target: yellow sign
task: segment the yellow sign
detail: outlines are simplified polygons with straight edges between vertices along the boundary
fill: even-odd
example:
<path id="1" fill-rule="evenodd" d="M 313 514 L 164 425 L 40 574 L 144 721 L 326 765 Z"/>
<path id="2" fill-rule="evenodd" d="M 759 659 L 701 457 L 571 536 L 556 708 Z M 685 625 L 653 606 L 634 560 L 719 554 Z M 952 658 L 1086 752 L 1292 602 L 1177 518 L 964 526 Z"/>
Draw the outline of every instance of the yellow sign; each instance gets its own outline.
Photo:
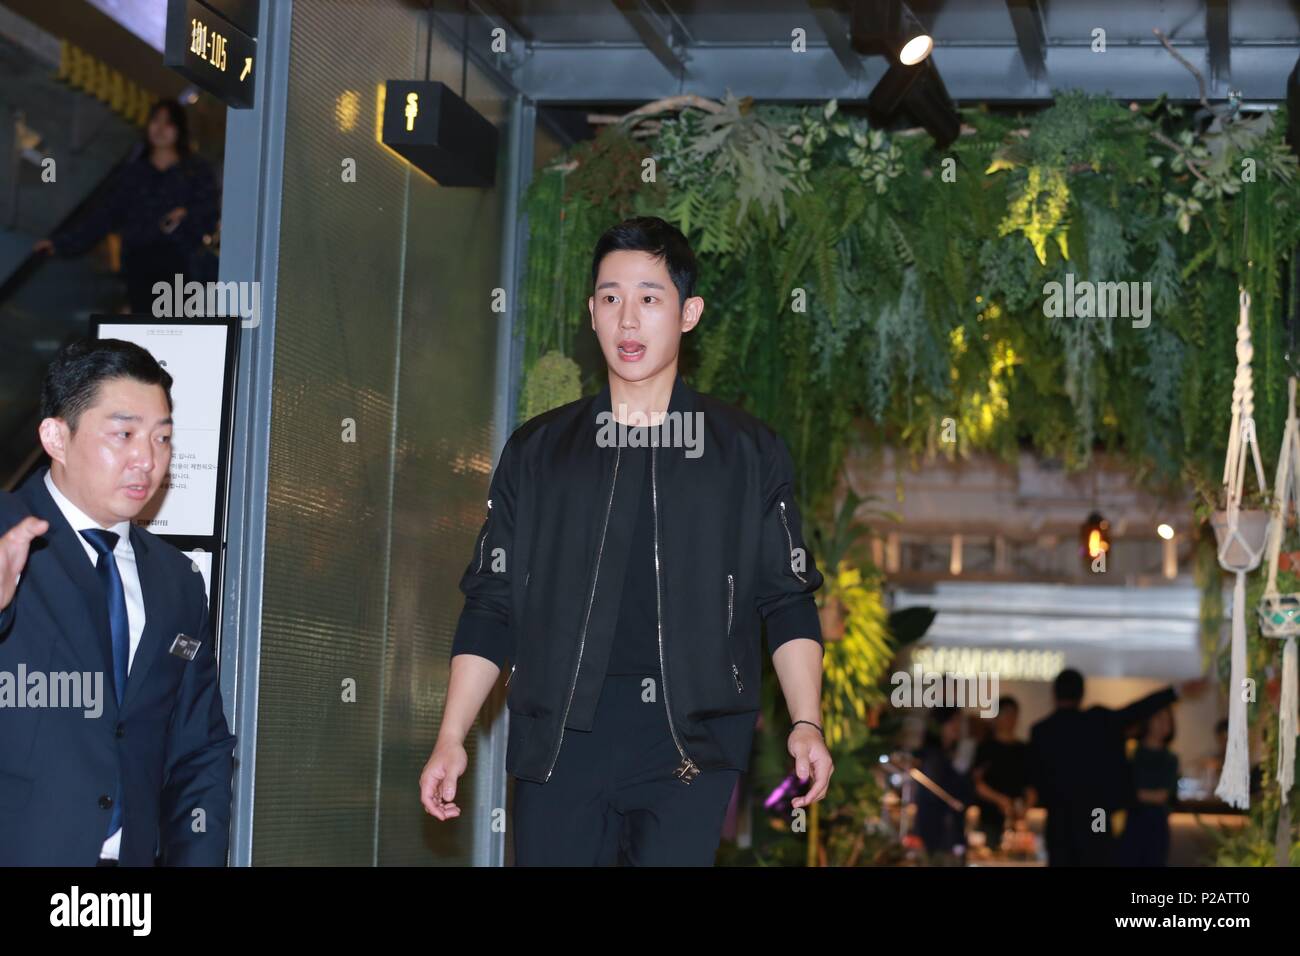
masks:
<path id="1" fill-rule="evenodd" d="M 198 19 L 194 17 L 191 21 L 191 43 L 190 52 L 205 59 L 209 64 L 224 72 L 227 66 L 227 38 Z"/>

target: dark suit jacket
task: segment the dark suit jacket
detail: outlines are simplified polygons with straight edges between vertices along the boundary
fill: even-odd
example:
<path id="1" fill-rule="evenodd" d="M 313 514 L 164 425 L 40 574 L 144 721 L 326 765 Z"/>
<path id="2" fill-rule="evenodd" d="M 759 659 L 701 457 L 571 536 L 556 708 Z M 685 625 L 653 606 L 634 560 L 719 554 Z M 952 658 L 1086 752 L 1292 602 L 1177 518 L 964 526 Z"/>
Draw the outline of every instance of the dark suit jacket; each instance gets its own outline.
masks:
<path id="1" fill-rule="evenodd" d="M 88 718 L 84 709 L 68 707 L 0 707 L 0 865 L 94 865 L 108 830 L 112 807 L 100 805 L 115 793 L 120 775 L 125 800 L 120 865 L 152 865 L 158 853 L 167 865 L 225 865 L 227 852 L 234 742 L 223 712 L 203 578 L 180 551 L 139 527 L 131 526 L 147 622 L 129 673 L 124 704 L 119 712 L 113 688 L 111 636 L 104 590 L 77 534 L 63 516 L 44 485 L 44 468 L 13 494 L 0 493 L 0 534 L 31 514 L 49 521 L 49 530 L 33 543 L 15 598 L 0 615 L 0 675 L 39 672 L 103 672 L 102 715 Z M 169 652 L 179 632 L 203 642 L 192 662 Z"/>
<path id="2" fill-rule="evenodd" d="M 1029 767 L 1030 781 L 1038 791 L 1039 801 L 1050 813 L 1053 808 L 1073 807 L 1117 809 L 1128 805 L 1131 787 L 1130 771 L 1125 753 L 1125 730 L 1178 699 L 1175 690 L 1169 686 L 1119 710 L 1096 706 L 1084 710 L 1067 708 L 1059 709 L 1033 726 L 1030 739 Z"/>

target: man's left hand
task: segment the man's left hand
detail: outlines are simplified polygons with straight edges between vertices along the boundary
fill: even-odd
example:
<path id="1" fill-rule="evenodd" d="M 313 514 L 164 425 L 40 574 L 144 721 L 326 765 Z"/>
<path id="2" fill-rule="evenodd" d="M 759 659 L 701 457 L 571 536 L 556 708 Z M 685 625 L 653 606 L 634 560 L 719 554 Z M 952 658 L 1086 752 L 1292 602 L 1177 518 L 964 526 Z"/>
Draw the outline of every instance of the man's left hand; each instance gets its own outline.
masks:
<path id="1" fill-rule="evenodd" d="M 815 728 L 806 724 L 797 724 L 789 734 L 787 745 L 788 751 L 795 761 L 795 772 L 800 781 L 808 780 L 811 772 L 812 784 L 808 792 L 792 799 L 792 808 L 807 806 L 823 798 L 826 794 L 833 769 L 831 757 L 821 733 Z"/>

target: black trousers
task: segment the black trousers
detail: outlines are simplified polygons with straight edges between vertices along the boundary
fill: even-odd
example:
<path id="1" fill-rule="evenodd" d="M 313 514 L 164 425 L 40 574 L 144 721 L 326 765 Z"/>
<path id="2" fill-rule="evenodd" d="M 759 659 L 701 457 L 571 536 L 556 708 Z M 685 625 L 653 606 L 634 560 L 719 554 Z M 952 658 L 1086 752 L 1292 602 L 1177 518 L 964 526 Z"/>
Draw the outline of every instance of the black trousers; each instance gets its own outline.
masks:
<path id="1" fill-rule="evenodd" d="M 1168 865 L 1171 837 L 1167 807 L 1144 804 L 1137 804 L 1129 809 L 1125 828 L 1116 851 L 1117 865 L 1130 866 L 1163 867 Z"/>
<path id="2" fill-rule="evenodd" d="M 1114 865 L 1115 841 L 1108 829 L 1100 832 L 1094 831 L 1092 825 L 1094 808 L 1087 804 L 1052 807 L 1047 812 L 1044 834 L 1049 867 L 1066 866 L 1082 866 L 1093 867 Z"/>
<path id="3" fill-rule="evenodd" d="M 176 244 L 161 238 L 153 244 L 133 246 L 124 250 L 122 268 L 126 283 L 130 307 L 133 313 L 153 314 L 153 304 L 156 298 L 153 290 L 156 283 L 165 282 L 169 290 L 174 286 L 176 273 L 182 275 L 182 291 L 185 282 L 199 277 L 187 275 L 189 258 L 187 252 Z"/>
<path id="4" fill-rule="evenodd" d="M 636 675 L 607 675 L 602 687 L 591 732 L 566 728 L 554 771 L 546 784 L 516 778 L 512 829 L 515 863 L 519 866 L 710 866 L 714 863 L 725 813 L 741 771 L 735 770 L 702 771 L 688 784 L 672 775 L 682 758 L 672 738 L 657 673 L 650 676 L 656 699 L 645 702 L 644 678 Z"/>

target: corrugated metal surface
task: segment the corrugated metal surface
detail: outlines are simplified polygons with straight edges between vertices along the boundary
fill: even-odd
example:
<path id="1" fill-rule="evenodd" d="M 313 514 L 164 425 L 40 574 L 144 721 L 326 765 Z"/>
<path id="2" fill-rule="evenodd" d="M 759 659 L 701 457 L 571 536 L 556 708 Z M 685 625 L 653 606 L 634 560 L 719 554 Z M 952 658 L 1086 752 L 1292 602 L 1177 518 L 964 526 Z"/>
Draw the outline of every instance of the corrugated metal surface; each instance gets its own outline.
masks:
<path id="1" fill-rule="evenodd" d="M 447 655 L 464 597 L 457 587 L 484 517 L 487 487 L 494 461 L 492 428 L 498 323 L 505 317 L 491 310 L 494 289 L 499 285 L 502 226 L 501 190 L 440 188 L 418 172 L 411 179 L 402 334 L 390 579 L 390 625 L 385 666 L 384 754 L 379 823 L 378 861 L 387 864 L 442 863 L 466 863 L 471 852 L 477 740 L 466 741 L 471 763 L 456 796 L 463 815 L 450 824 L 430 820 L 415 799 L 415 786 L 436 733 L 447 681 Z M 504 103 L 493 87 L 470 70 L 465 98 L 498 127 L 504 145 Z M 460 90 L 461 58 L 435 34 L 430 76 Z"/>
<path id="2" fill-rule="evenodd" d="M 439 189 L 376 141 L 378 90 L 385 79 L 424 75 L 425 21 L 396 0 L 313 0 L 294 4 L 282 214 L 253 847 L 255 864 L 360 865 L 391 862 L 468 863 L 473 830 L 465 818 L 444 826 L 425 818 L 416 795 L 417 776 L 437 731 L 452 623 L 459 607 L 456 585 L 480 523 L 492 452 L 494 315 L 476 305 L 496 283 L 501 227 L 494 191 Z M 435 47 L 436 78 L 459 88 L 460 61 Z M 356 160 L 356 182 L 341 181 L 345 159 Z M 343 441 L 347 419 L 355 421 L 355 443 Z M 472 775 L 467 775 L 460 798 L 473 800 Z M 471 101 L 491 117 L 489 105 L 471 89 Z M 343 698 L 354 682 L 355 703 Z"/>

